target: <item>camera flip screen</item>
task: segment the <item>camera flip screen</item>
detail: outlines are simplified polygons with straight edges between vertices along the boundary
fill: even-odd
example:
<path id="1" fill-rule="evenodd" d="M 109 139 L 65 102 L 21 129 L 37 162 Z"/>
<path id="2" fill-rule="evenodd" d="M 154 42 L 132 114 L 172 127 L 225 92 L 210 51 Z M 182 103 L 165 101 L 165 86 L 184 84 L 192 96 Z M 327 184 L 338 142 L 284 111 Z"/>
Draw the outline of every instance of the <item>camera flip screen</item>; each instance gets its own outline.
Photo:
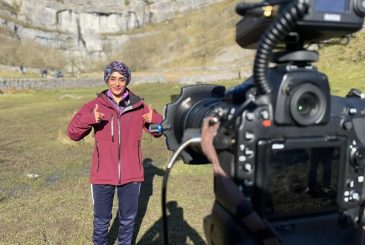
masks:
<path id="1" fill-rule="evenodd" d="M 339 185 L 341 163 L 344 159 L 345 145 L 345 140 L 340 139 L 335 142 L 328 143 L 320 139 L 317 140 L 311 139 L 312 145 L 300 139 L 287 140 L 283 143 L 276 143 L 275 140 L 263 141 L 259 143 L 259 150 L 260 160 L 263 165 L 257 169 L 256 182 L 257 186 L 260 190 L 254 198 L 255 205 L 259 213 L 269 218 L 293 217 L 318 213 L 336 212 L 339 208 L 337 200 L 337 196 Z"/>
<path id="2" fill-rule="evenodd" d="M 315 10 L 319 12 L 334 13 L 338 13 L 343 14 L 349 11 L 349 5 L 350 1 L 348 0 L 339 0 L 335 1 L 331 0 L 316 0 L 315 3 Z"/>
<path id="3" fill-rule="evenodd" d="M 268 211 L 277 216 L 322 212 L 326 211 L 337 210 L 338 208 L 336 200 L 339 162 L 338 155 L 338 149 L 332 147 L 330 148 L 296 149 L 285 151 L 280 151 L 271 155 L 272 159 L 268 170 L 272 178 L 269 179 L 268 188 L 268 193 L 271 198 L 271 205 L 267 205 Z"/>

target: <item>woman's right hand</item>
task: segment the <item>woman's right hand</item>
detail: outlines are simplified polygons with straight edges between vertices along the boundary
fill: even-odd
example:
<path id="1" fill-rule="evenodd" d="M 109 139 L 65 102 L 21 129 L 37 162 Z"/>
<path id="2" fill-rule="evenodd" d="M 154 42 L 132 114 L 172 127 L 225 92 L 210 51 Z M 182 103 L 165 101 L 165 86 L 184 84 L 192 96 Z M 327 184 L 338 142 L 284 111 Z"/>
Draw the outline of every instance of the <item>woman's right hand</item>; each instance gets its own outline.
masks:
<path id="1" fill-rule="evenodd" d="M 98 112 L 98 104 L 95 104 L 95 108 L 94 106 L 93 112 L 95 117 L 95 121 L 97 124 L 101 122 L 104 118 L 104 114 L 100 112 Z"/>

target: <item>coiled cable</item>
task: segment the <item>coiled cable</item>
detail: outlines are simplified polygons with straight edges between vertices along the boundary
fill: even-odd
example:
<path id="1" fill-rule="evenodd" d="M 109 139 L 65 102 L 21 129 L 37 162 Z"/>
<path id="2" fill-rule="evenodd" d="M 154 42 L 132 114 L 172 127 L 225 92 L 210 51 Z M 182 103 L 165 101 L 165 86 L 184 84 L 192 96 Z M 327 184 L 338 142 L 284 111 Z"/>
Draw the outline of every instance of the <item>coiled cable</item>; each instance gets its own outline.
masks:
<path id="1" fill-rule="evenodd" d="M 253 72 L 254 81 L 257 87 L 257 94 L 266 94 L 271 93 L 272 87 L 268 78 L 267 75 L 269 63 L 274 49 L 277 45 L 279 41 L 283 40 L 288 33 L 293 30 L 298 20 L 300 19 L 307 13 L 309 6 L 308 0 L 299 0 L 290 4 L 285 11 L 282 12 L 265 31 L 257 46 L 256 56 L 254 61 Z"/>

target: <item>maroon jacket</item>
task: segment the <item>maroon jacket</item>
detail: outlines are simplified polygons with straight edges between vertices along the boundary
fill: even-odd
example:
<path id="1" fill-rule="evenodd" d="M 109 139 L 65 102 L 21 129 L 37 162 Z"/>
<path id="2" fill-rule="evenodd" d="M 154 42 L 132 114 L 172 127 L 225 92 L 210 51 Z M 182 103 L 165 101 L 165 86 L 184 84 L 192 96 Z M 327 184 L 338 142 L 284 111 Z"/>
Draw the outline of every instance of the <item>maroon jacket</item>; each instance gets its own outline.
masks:
<path id="1" fill-rule="evenodd" d="M 84 105 L 79 112 L 75 114 L 68 126 L 68 135 L 71 139 L 76 141 L 80 140 L 90 133 L 94 127 L 94 133 L 95 143 L 91 170 L 90 173 L 90 182 L 93 184 L 103 184 L 120 185 L 132 182 L 142 182 L 144 179 L 144 172 L 142 164 L 141 145 L 141 138 L 143 129 L 148 132 L 148 124 L 144 122 L 142 115 L 148 113 L 149 109 L 142 99 L 129 91 L 129 98 L 130 102 L 121 114 L 103 91 L 98 97 Z M 96 104 L 98 104 L 98 111 L 104 114 L 104 119 L 98 124 L 96 124 L 93 110 Z M 162 123 L 162 116 L 154 111 L 152 119 L 152 123 Z M 158 137 L 157 133 L 151 135 Z"/>

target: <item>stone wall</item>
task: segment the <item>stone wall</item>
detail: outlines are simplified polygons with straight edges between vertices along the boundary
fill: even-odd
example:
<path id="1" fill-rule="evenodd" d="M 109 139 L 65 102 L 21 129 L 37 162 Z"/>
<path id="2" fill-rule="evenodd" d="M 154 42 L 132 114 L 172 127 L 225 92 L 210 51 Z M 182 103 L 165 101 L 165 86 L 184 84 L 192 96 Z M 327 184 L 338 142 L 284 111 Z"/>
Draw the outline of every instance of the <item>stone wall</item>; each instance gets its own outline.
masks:
<path id="1" fill-rule="evenodd" d="M 172 79 L 169 74 L 160 73 L 156 73 L 134 74 L 131 81 L 132 84 L 153 83 L 162 83 L 173 82 L 184 85 L 191 85 L 205 83 L 210 83 L 228 80 L 243 80 L 250 76 L 250 72 L 237 69 L 236 70 L 226 71 L 221 70 L 198 73 L 178 75 Z M 105 85 L 101 77 L 100 79 L 94 78 L 75 78 L 45 79 L 10 79 L 0 78 L 0 91 L 3 91 L 11 89 L 22 90 L 31 89 L 44 90 L 48 90 L 64 88 L 74 88 L 95 87 Z"/>
<path id="2" fill-rule="evenodd" d="M 88 87 L 92 87 L 104 85 L 100 79 L 0 79 L 0 90 L 4 90 L 13 89 L 20 90 L 33 89 L 48 90 L 62 88 L 67 88 Z"/>

